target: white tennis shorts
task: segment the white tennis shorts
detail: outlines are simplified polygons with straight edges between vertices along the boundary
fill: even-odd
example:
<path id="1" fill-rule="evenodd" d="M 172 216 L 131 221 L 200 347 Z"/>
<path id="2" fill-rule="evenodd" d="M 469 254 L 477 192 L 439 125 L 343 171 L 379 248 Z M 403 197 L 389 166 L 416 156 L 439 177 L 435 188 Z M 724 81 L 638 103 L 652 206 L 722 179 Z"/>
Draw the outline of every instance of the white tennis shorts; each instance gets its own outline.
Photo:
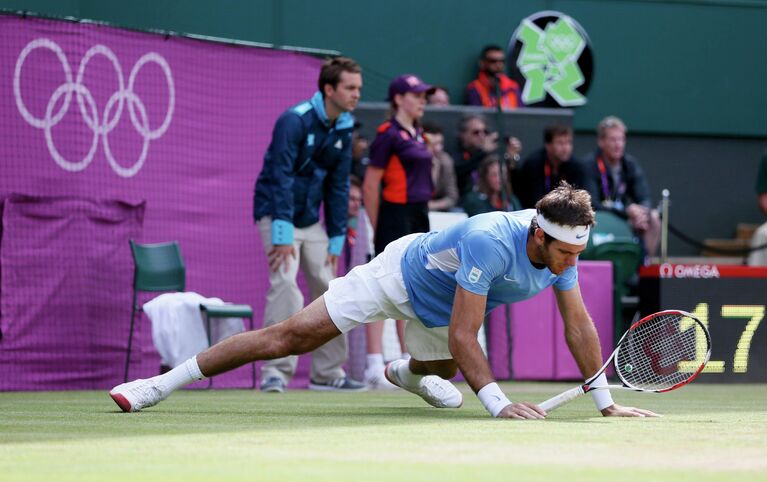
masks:
<path id="1" fill-rule="evenodd" d="M 452 359 L 448 346 L 448 327 L 427 328 L 417 317 L 412 308 L 404 282 L 401 269 L 401 260 L 408 245 L 422 233 L 415 233 L 401 238 L 389 244 L 382 253 L 366 264 L 355 267 L 346 276 L 332 280 L 324 297 L 326 307 L 333 322 L 341 332 L 345 333 L 362 324 L 390 318 L 406 321 L 405 340 L 409 353 L 417 360 L 426 361 Z"/>

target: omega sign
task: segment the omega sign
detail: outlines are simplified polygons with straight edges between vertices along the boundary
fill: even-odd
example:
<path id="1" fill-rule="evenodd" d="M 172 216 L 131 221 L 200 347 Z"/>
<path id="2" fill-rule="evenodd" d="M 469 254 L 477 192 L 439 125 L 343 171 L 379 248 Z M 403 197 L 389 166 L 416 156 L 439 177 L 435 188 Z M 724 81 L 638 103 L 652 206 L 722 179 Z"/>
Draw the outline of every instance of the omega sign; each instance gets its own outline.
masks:
<path id="1" fill-rule="evenodd" d="M 721 277 L 716 265 L 687 265 L 679 264 L 675 265 L 667 263 L 659 266 L 659 274 L 661 278 L 700 278 L 704 279 L 717 278 Z"/>

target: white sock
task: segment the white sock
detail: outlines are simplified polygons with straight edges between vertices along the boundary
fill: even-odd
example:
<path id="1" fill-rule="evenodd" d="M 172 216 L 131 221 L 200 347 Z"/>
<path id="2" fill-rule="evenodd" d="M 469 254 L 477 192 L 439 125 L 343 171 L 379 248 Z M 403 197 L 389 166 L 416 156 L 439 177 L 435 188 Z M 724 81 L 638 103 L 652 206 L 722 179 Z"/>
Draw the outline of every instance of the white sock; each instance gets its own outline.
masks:
<path id="1" fill-rule="evenodd" d="M 423 376 L 412 373 L 409 368 L 409 361 L 404 363 L 399 363 L 396 365 L 397 369 L 398 377 L 404 384 L 410 388 L 418 388 L 420 382 Z"/>
<path id="2" fill-rule="evenodd" d="M 195 356 L 189 359 L 185 362 L 166 373 L 158 377 L 158 382 L 166 388 L 167 394 L 193 382 L 207 378 L 201 373 Z"/>
<path id="3" fill-rule="evenodd" d="M 379 353 L 374 354 L 368 354 L 366 358 L 366 364 L 367 368 L 382 367 L 384 364 L 383 354 Z"/>
<path id="4" fill-rule="evenodd" d="M 400 358 L 405 360 L 409 360 L 411 357 L 411 356 L 407 351 L 403 351 L 401 354 Z"/>

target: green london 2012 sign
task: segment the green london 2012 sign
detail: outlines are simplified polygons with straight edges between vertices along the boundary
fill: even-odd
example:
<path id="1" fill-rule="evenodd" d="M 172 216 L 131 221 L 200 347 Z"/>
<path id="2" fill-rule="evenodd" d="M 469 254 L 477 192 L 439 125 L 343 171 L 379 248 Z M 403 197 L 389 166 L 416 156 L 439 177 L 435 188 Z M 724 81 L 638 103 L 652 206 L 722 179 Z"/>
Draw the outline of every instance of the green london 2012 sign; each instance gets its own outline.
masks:
<path id="1" fill-rule="evenodd" d="M 578 23 L 570 17 L 559 12 L 547 11 L 525 18 L 515 32 L 510 43 L 510 59 L 514 62 L 512 75 L 523 83 L 522 99 L 525 105 L 556 105 L 564 107 L 582 106 L 587 100 L 585 94 L 591 79 L 592 61 L 588 37 Z"/>

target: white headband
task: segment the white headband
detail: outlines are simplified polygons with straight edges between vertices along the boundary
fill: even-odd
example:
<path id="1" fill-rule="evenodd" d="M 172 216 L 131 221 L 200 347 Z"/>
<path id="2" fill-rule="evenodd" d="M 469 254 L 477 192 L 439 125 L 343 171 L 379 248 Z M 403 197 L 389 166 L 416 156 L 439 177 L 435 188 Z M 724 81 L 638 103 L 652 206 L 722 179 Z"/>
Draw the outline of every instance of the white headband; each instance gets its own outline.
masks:
<path id="1" fill-rule="evenodd" d="M 583 245 L 587 244 L 589 238 L 590 226 L 573 226 L 556 224 L 548 220 L 541 214 L 537 213 L 536 219 L 539 227 L 547 234 L 560 241 L 575 245 Z"/>

